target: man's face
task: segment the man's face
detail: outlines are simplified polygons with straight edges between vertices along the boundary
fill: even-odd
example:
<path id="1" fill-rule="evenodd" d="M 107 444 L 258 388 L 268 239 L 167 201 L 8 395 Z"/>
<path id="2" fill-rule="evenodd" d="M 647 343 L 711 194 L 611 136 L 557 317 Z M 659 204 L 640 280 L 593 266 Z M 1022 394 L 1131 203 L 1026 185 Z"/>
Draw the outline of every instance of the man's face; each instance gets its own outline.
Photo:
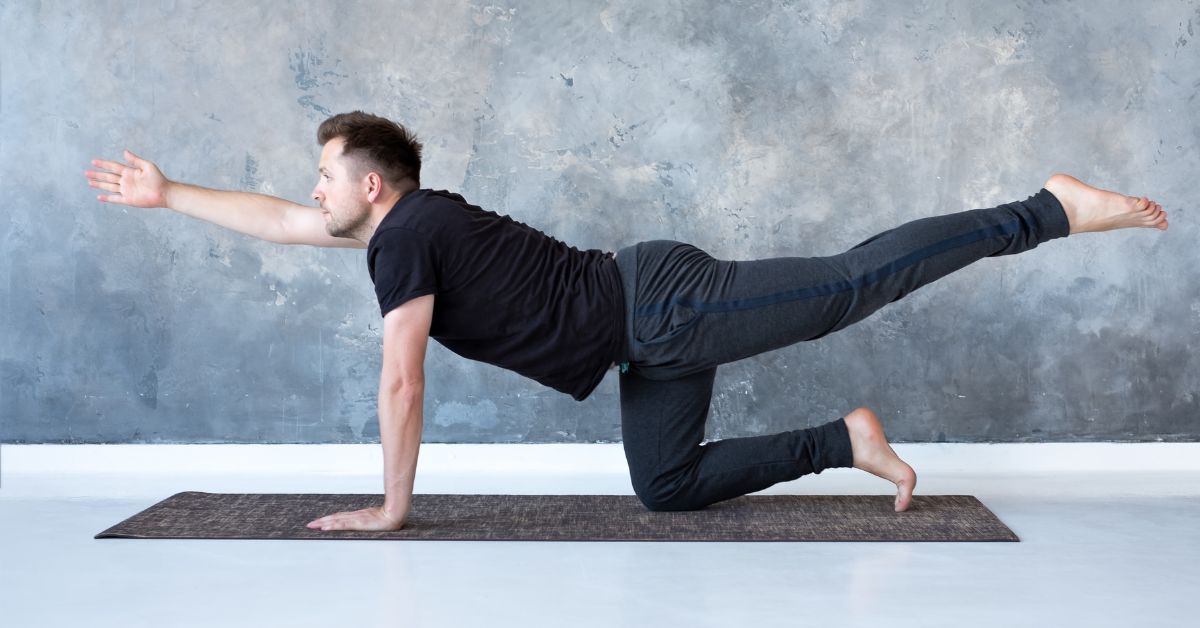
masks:
<path id="1" fill-rule="evenodd" d="M 353 180 L 348 170 L 349 162 L 342 157 L 344 138 L 336 137 L 327 142 L 322 149 L 318 172 L 318 182 L 312 193 L 312 197 L 318 202 L 325 213 L 327 233 L 336 237 L 348 237 L 360 228 L 369 218 L 371 206 L 366 197 L 366 187 L 363 181 Z"/>

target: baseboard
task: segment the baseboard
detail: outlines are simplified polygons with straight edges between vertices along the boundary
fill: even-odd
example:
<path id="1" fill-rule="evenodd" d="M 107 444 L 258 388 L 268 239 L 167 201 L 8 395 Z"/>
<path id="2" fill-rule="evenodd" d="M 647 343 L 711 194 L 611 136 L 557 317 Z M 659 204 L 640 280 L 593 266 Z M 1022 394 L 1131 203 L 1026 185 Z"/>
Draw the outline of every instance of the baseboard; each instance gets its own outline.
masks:
<path id="1" fill-rule="evenodd" d="M 80 496 L 135 497 L 170 494 L 182 490 L 221 490 L 271 492 L 382 492 L 382 449 L 378 444 L 322 445 L 198 444 L 118 445 L 0 445 L 0 497 L 13 498 Z M 894 450 L 928 482 L 934 478 L 981 478 L 1021 474 L 1045 478 L 1024 484 L 1025 491 L 1033 484 L 1071 477 L 1078 484 L 1101 483 L 1101 476 L 1125 483 L 1124 490 L 1137 491 L 1139 476 L 1177 477 L 1179 493 L 1200 493 L 1200 443 L 1062 443 L 1006 444 L 893 444 Z M 601 493 L 630 493 L 628 469 L 621 444 L 457 444 L 425 443 L 419 453 L 416 492 L 541 492 L 555 486 Z M 833 491 L 875 489 L 874 478 L 854 469 L 826 469 L 820 477 L 837 481 L 821 485 Z"/>
<path id="2" fill-rule="evenodd" d="M 177 474 L 182 473 L 237 473 L 372 474 L 382 469 L 382 450 L 379 444 L 146 444 L 21 445 L 0 445 L 0 474 L 95 473 Z M 1068 471 L 1200 471 L 1200 443 L 1043 443 L 1021 444 L 895 443 L 893 449 L 910 464 L 933 472 L 1016 473 Z M 627 465 L 621 444 L 463 444 L 424 443 L 418 457 L 419 471 L 437 473 L 588 473 L 627 472 Z"/>

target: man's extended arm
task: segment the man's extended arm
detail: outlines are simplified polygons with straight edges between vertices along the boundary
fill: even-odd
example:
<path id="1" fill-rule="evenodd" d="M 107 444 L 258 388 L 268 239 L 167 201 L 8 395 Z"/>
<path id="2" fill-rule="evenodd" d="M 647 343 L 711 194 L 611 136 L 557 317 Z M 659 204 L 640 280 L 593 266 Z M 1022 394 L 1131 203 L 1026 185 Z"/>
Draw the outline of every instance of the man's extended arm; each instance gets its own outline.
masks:
<path id="1" fill-rule="evenodd" d="M 324 218 L 318 209 L 261 193 L 217 190 L 167 179 L 154 163 L 125 150 L 126 164 L 105 160 L 93 160 L 92 164 L 108 171 L 84 171 L 91 186 L 110 193 L 98 196 L 98 200 L 145 208 L 166 207 L 183 214 L 261 239 L 282 244 L 307 244 L 330 247 L 365 248 L 365 244 L 354 239 L 330 236 L 327 232 Z"/>
<path id="2" fill-rule="evenodd" d="M 282 225 L 284 216 L 290 207 L 296 204 L 281 198 L 252 192 L 241 192 L 217 190 L 180 182 L 167 182 L 164 194 L 167 207 L 180 213 L 267 241 L 283 243 Z"/>

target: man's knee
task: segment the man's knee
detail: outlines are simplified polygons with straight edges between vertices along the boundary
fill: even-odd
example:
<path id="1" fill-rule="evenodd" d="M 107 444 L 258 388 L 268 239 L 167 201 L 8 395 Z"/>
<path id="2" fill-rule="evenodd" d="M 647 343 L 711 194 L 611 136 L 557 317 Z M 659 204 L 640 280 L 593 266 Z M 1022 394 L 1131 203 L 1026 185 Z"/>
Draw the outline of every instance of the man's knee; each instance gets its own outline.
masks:
<path id="1" fill-rule="evenodd" d="M 682 511 L 699 509 L 707 505 L 698 502 L 687 484 L 671 479 L 660 477 L 641 483 L 634 483 L 634 490 L 642 504 L 650 511 Z"/>
<path id="2" fill-rule="evenodd" d="M 651 511 L 685 511 L 698 509 L 698 507 L 689 504 L 676 499 L 648 498 L 638 495 L 645 508 Z"/>

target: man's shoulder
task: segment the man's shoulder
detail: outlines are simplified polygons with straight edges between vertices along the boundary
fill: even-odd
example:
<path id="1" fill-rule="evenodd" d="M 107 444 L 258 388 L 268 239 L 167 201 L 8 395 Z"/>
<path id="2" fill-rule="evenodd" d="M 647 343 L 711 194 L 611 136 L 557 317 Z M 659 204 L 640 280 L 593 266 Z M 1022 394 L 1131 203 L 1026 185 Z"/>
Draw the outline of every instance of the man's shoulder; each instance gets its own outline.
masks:
<path id="1" fill-rule="evenodd" d="M 414 195 L 406 203 L 404 198 L 383 219 L 377 227 L 377 235 L 392 229 L 411 230 L 432 237 L 454 220 L 462 201 L 456 201 L 444 191 L 438 190 L 421 189 L 408 193 Z"/>
<path id="2" fill-rule="evenodd" d="M 415 195 L 411 202 L 398 207 L 402 211 L 396 212 L 389 212 L 388 218 L 392 218 L 398 224 L 407 224 L 421 219 L 428 215 L 432 215 L 436 218 L 456 215 L 454 210 L 475 206 L 470 203 L 460 194 L 446 190 L 422 189 L 411 194 Z M 390 221 L 385 219 L 385 224 Z"/>
<path id="3" fill-rule="evenodd" d="M 465 205 L 470 205 L 462 194 L 444 189 L 422 188 L 408 193 L 406 197 L 402 197 L 400 201 L 400 205 L 422 206 L 446 204 Z M 408 195 L 412 195 L 411 202 L 405 204 L 405 200 Z"/>
<path id="4" fill-rule="evenodd" d="M 432 197 L 444 198 L 452 200 L 459 203 L 466 203 L 466 199 L 460 193 L 451 191 L 444 189 L 427 189 L 427 196 Z"/>

